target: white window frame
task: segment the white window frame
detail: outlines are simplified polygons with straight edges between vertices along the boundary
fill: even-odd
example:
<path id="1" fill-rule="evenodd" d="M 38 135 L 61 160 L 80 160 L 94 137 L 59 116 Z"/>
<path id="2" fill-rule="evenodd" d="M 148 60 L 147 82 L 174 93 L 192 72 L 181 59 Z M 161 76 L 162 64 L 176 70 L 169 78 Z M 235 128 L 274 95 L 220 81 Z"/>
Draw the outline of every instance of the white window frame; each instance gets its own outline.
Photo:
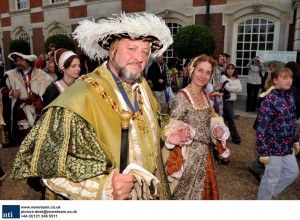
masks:
<path id="1" fill-rule="evenodd" d="M 29 7 L 29 0 L 16 0 L 15 3 L 17 11 L 18 10 L 28 9 Z"/>
<path id="2" fill-rule="evenodd" d="M 239 74 L 243 75 L 247 75 L 248 71 L 245 67 L 252 57 L 254 57 L 256 51 L 260 50 L 264 51 L 269 50 L 277 50 L 276 46 L 278 41 L 278 24 L 277 22 L 269 18 L 261 17 L 249 17 L 237 23 L 234 29 L 235 37 L 235 44 L 234 46 L 236 64 Z M 255 27 L 257 28 L 257 32 L 255 32 Z"/>
<path id="3" fill-rule="evenodd" d="M 23 31 L 18 34 L 18 39 L 20 39 L 26 41 L 29 45 L 30 46 L 31 45 L 31 41 L 30 36 L 27 32 Z"/>
<path id="4" fill-rule="evenodd" d="M 55 35 L 62 34 L 68 36 L 68 33 L 65 29 L 61 28 L 56 28 L 52 30 L 50 35 L 52 36 Z"/>
<path id="5" fill-rule="evenodd" d="M 172 36 L 173 38 L 174 40 L 174 38 L 180 29 L 180 28 L 184 27 L 180 24 L 175 22 L 166 22 L 166 24 L 169 28 Z M 174 57 L 174 53 L 173 44 L 164 52 L 164 58 L 166 63 L 168 63 L 169 59 Z"/>

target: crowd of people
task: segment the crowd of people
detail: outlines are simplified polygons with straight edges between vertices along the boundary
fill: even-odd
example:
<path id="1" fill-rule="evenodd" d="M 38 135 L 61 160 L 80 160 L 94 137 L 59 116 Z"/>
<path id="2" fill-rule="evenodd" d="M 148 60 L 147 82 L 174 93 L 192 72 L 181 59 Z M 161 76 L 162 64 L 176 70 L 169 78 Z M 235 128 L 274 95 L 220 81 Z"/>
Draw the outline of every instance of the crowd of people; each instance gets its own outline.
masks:
<path id="1" fill-rule="evenodd" d="M 149 13 L 142 13 L 129 16 L 123 13 L 116 17 L 94 21 L 81 21 L 73 33 L 74 38 L 89 59 L 101 58 L 104 62 L 98 67 L 88 68 L 79 55 L 63 48 L 57 48 L 51 43 L 47 56 L 26 55 L 16 52 L 8 55 L 17 67 L 6 72 L 1 81 L 3 112 L 0 116 L 0 129 L 3 133 L 3 144 L 10 145 L 20 145 L 14 164 L 12 175 L 13 180 L 34 179 L 34 184 L 43 188 L 43 199 L 103 199 L 114 200 L 127 199 L 218 200 L 219 196 L 214 160 L 224 165 L 229 163 L 230 153 L 226 143 L 229 137 L 236 146 L 242 144 L 242 138 L 235 124 L 234 104 L 242 88 L 236 65 L 230 59 L 230 55 L 225 53 L 217 57 L 202 54 L 186 61 L 182 68 L 179 59 L 173 58 L 165 64 L 162 53 L 173 43 L 170 31 L 161 18 Z M 296 130 L 296 124 L 298 104 L 298 73 L 289 64 L 279 69 L 274 61 L 269 63 L 269 72 L 262 76 L 262 64 L 259 57 L 254 57 L 245 68 L 249 69 L 247 81 L 247 102 L 246 111 L 255 111 L 260 106 L 256 122 L 258 159 L 254 162 L 263 165 L 262 176 L 257 199 L 270 199 L 280 193 L 295 180 L 299 172 L 295 154 L 299 152 L 299 137 Z M 265 81 L 265 85 L 259 102 L 257 96 Z M 146 68 L 149 57 L 153 57 L 153 62 Z M 6 176 L 0 166 L 0 178 Z M 84 75 L 80 74 L 85 66 Z"/>

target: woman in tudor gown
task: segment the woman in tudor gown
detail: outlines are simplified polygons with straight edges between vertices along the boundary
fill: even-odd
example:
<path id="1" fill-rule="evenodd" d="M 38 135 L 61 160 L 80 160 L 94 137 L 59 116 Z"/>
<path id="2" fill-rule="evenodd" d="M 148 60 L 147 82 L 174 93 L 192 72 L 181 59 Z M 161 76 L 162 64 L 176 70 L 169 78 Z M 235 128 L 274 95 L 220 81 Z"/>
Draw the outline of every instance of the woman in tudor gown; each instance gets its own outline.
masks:
<path id="1" fill-rule="evenodd" d="M 178 165 L 178 161 L 172 164 L 172 160 L 178 158 L 182 159 L 182 169 L 176 172 L 176 178 L 170 178 L 175 182 L 170 184 L 172 193 L 172 199 L 181 200 L 206 200 L 219 199 L 219 195 L 217 186 L 211 146 L 211 118 L 215 113 L 204 90 L 206 86 L 210 81 L 216 64 L 213 58 L 203 54 L 193 59 L 188 66 L 191 81 L 189 85 L 179 91 L 175 98 L 170 102 L 170 116 L 178 121 L 182 121 L 191 126 L 195 129 L 195 135 L 193 141 L 188 145 L 176 146 L 170 151 L 170 155 L 168 159 L 167 166 L 170 165 L 170 167 L 166 167 L 168 179 L 170 176 L 168 172 L 174 164 Z M 225 125 L 221 120 L 221 127 Z M 221 132 L 221 137 L 225 132 Z"/>

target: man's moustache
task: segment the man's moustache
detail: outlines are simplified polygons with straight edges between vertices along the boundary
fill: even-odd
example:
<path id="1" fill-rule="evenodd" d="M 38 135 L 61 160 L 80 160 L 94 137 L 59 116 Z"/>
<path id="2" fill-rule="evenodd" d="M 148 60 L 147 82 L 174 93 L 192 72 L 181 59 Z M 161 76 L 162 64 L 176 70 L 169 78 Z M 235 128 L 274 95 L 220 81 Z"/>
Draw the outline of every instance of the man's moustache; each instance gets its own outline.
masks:
<path id="1" fill-rule="evenodd" d="M 132 62 L 127 63 L 127 65 L 136 65 L 140 67 L 141 68 L 142 68 L 141 63 L 136 61 L 132 61 Z"/>

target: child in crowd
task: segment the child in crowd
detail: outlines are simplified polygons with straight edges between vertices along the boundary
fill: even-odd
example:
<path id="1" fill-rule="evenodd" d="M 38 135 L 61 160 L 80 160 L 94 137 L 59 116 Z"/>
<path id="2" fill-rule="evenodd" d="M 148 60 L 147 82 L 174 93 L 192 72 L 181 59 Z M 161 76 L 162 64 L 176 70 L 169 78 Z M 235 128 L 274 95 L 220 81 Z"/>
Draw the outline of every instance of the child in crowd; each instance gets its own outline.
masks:
<path id="1" fill-rule="evenodd" d="M 298 153 L 299 149 L 299 137 L 296 130 L 296 113 L 294 99 L 293 95 L 290 91 L 293 80 L 293 72 L 288 68 L 283 67 L 277 69 L 271 73 L 271 77 L 268 78 L 266 84 L 266 88 L 270 88 L 271 92 L 267 94 L 261 104 L 257 120 L 257 131 L 256 135 L 257 139 L 256 143 L 260 161 L 265 164 L 265 171 L 260 184 L 257 198 L 260 200 L 269 200 L 280 193 L 296 179 L 299 173 L 299 169 L 297 163 L 294 153 Z"/>

